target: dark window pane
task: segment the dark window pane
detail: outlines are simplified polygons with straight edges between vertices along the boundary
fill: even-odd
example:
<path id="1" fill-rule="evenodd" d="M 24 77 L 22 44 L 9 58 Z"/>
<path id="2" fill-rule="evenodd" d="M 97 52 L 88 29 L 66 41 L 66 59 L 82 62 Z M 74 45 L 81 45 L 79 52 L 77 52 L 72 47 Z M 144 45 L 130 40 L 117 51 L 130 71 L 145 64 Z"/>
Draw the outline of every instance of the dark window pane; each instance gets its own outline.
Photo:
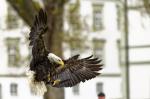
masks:
<path id="1" fill-rule="evenodd" d="M 79 95 L 79 84 L 77 85 L 72 88 L 73 92 L 75 95 Z"/>
<path id="2" fill-rule="evenodd" d="M 17 14 L 10 5 L 9 7 L 8 5 L 8 12 L 6 20 L 7 24 L 7 28 L 9 29 L 13 29 L 18 27 L 18 18 Z"/>
<path id="3" fill-rule="evenodd" d="M 10 86 L 10 94 L 13 96 L 17 96 L 18 92 L 18 85 L 14 83 L 13 82 Z"/>
<path id="4" fill-rule="evenodd" d="M 93 4 L 93 27 L 94 31 L 101 30 L 103 29 L 103 14 L 102 9 L 103 11 L 103 5 L 101 4 Z"/>
<path id="5" fill-rule="evenodd" d="M 19 43 L 20 39 L 18 38 L 7 38 L 6 40 L 7 48 L 8 53 L 7 51 L 8 55 L 8 65 L 11 66 L 19 66 L 20 55 L 19 50 Z"/>
<path id="6" fill-rule="evenodd" d="M 105 40 L 95 39 L 93 41 L 93 45 L 94 55 L 99 58 L 103 58 L 104 60 L 104 53 L 105 55 L 104 48 Z"/>
<path id="7" fill-rule="evenodd" d="M 103 83 L 100 82 L 96 84 L 96 92 L 98 93 L 103 92 Z"/>

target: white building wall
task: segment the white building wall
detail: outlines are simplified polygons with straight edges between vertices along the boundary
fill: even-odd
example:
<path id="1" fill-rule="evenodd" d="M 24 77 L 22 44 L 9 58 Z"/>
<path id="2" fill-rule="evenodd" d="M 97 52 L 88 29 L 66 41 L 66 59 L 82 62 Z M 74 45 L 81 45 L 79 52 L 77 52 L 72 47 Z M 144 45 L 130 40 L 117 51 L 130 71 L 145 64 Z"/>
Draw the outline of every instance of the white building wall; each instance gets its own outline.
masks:
<path id="1" fill-rule="evenodd" d="M 7 28 L 6 27 L 6 25 L 5 23 L 4 25 L 6 16 L 7 10 L 7 4 L 6 0 L 1 0 L 0 6 L 0 10 L 1 14 L 0 17 L 0 30 L 3 29 Z"/>
<path id="2" fill-rule="evenodd" d="M 150 71 L 149 73 L 150 69 L 150 65 L 138 65 L 140 66 L 136 65 L 131 65 L 130 70 L 130 85 L 131 99 L 150 99 Z"/>
<path id="3" fill-rule="evenodd" d="M 80 3 L 80 15 L 82 16 L 82 20 L 85 20 L 87 22 L 90 32 L 92 30 L 92 26 L 93 22 L 92 17 L 92 2 L 89 0 L 81 0 Z"/>
<path id="4" fill-rule="evenodd" d="M 136 10 L 129 10 L 129 38 L 130 52 L 129 56 L 130 60 L 130 89 L 131 99 L 149 99 L 150 97 L 150 71 L 150 41 L 149 36 L 150 38 L 150 27 L 149 29 L 150 23 L 150 19 L 147 14 L 143 14 L 139 11 L 141 10 L 134 9 Z"/>
<path id="5" fill-rule="evenodd" d="M 104 57 L 106 57 L 105 61 L 106 68 L 111 68 L 107 71 L 110 72 L 111 72 L 115 71 L 113 72 L 118 73 L 120 72 L 118 56 L 118 52 L 117 39 L 118 41 L 120 37 L 120 33 L 117 29 L 117 18 L 116 13 L 117 15 L 116 3 L 114 2 L 110 2 L 108 1 L 106 2 L 101 3 L 104 4 L 103 13 L 104 11 L 103 19 L 104 17 L 103 25 L 104 23 L 104 30 L 100 31 L 92 32 L 92 30 L 89 34 L 88 32 L 88 39 L 92 40 L 93 39 L 95 38 L 100 39 L 106 40 L 105 49 L 104 47 L 105 51 Z M 82 0 L 81 5 L 81 12 L 80 12 L 83 17 L 88 16 L 89 16 L 89 21 L 86 22 L 90 24 L 90 27 L 94 27 L 92 26 L 93 22 L 92 19 L 93 19 L 91 14 L 93 14 L 92 11 L 92 4 L 93 2 L 86 0 Z M 115 65 L 113 66 L 112 67 L 112 62 Z M 88 53 L 90 53 L 94 51 L 90 50 L 92 51 Z M 111 48 L 111 52 L 110 50 Z"/>
<path id="6" fill-rule="evenodd" d="M 2 99 L 42 99 L 42 96 L 36 96 L 31 93 L 28 81 L 26 77 L 0 77 L 0 83 L 2 87 L 1 86 L 2 90 L 1 88 L 2 92 Z M 12 96 L 11 97 L 10 86 L 13 82 L 14 83 L 18 85 L 18 89 L 17 92 L 18 90 L 17 96 Z"/>
<path id="7" fill-rule="evenodd" d="M 110 2 L 108 1 L 103 4 L 105 4 L 104 9 L 104 20 L 105 30 L 112 32 L 114 31 L 118 32 L 117 29 L 117 20 L 116 22 L 117 18 L 117 14 L 116 3 L 114 2 Z"/>
<path id="8" fill-rule="evenodd" d="M 79 95 L 75 95 L 72 90 L 72 88 L 66 88 L 65 91 L 65 99 L 97 99 L 97 95 L 98 93 L 96 91 L 96 84 L 100 82 L 102 82 L 104 85 L 104 89 L 103 89 L 106 95 L 106 98 L 109 99 L 118 99 L 122 98 L 121 94 L 122 95 L 120 87 L 121 87 L 121 80 L 120 78 L 104 77 L 98 77 L 94 79 L 86 82 L 84 83 L 80 83 Z M 111 80 L 111 84 L 110 82 Z"/>
<path id="9" fill-rule="evenodd" d="M 104 52 L 104 63 L 105 67 L 104 68 L 101 72 L 102 72 L 102 75 L 98 77 L 84 83 L 81 83 L 79 86 L 79 93 L 78 95 L 74 94 L 73 89 L 74 88 L 65 88 L 65 99 L 97 99 L 96 84 L 99 83 L 103 83 L 103 91 L 106 95 L 106 98 L 109 99 L 121 99 L 122 97 L 122 81 L 120 73 L 119 56 L 117 41 L 120 37 L 120 33 L 117 29 L 117 15 L 116 2 L 108 1 L 104 1 L 94 0 L 96 1 L 88 0 L 83 0 L 79 3 L 81 3 L 80 10 L 81 16 L 86 19 L 88 24 L 90 28 L 90 32 L 86 34 L 88 34 L 89 45 L 94 38 L 101 39 L 106 41 L 104 47 L 105 51 Z M 92 29 L 93 25 L 93 11 L 92 4 L 94 3 L 98 4 L 99 3 L 104 4 L 103 11 L 103 18 L 104 30 L 100 31 L 95 31 L 94 33 Z M 93 49 L 90 49 L 90 50 L 82 55 L 87 56 L 93 52 Z M 117 75 L 118 76 L 113 76 L 113 75 Z"/>
<path id="10" fill-rule="evenodd" d="M 3 57 L 0 57 L 0 59 L 3 61 L 0 61 L 1 66 L 2 64 L 1 68 L 3 69 L 0 69 L 0 74 L 10 74 L 14 72 L 14 74 L 19 74 L 20 72 L 20 74 L 24 72 L 25 72 L 24 67 L 20 66 L 21 67 L 12 67 L 8 66 L 8 57 L 7 52 L 6 39 L 9 38 L 20 38 L 19 46 L 20 50 L 20 55 L 23 57 L 21 58 L 26 57 L 27 57 L 28 53 L 28 47 L 26 46 L 25 39 L 23 34 L 20 33 L 22 33 L 20 29 L 15 29 L 17 30 L 12 30 L 8 31 L 10 30 L 5 31 L 7 30 L 0 31 L 1 39 L 0 38 L 1 42 L 1 50 L 0 52 Z M 26 64 L 21 64 L 24 65 Z"/>

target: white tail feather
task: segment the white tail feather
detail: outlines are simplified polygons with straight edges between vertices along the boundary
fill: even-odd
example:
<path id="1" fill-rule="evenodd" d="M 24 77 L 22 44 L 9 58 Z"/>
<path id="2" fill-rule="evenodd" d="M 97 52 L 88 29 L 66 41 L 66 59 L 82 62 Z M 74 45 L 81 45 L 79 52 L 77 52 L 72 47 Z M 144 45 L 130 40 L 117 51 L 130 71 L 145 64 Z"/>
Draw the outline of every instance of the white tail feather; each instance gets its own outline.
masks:
<path id="1" fill-rule="evenodd" d="M 29 80 L 29 84 L 32 92 L 34 93 L 32 94 L 39 95 L 44 95 L 44 94 L 47 90 L 45 83 L 43 81 L 39 82 L 36 82 L 34 78 L 34 76 L 35 72 L 33 71 L 28 71 L 27 75 L 28 75 Z"/>

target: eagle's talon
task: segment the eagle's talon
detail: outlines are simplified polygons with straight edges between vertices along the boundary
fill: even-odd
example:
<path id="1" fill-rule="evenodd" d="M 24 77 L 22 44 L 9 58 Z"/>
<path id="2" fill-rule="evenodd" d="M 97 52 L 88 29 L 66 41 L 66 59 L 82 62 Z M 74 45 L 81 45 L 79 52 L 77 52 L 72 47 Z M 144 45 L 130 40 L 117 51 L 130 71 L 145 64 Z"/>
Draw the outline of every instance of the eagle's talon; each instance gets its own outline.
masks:
<path id="1" fill-rule="evenodd" d="M 50 81 L 51 80 L 50 75 L 49 73 L 48 75 L 48 81 Z"/>
<path id="2" fill-rule="evenodd" d="M 62 81 L 58 79 L 59 80 L 56 80 L 54 81 L 52 86 L 54 86 L 60 83 Z"/>

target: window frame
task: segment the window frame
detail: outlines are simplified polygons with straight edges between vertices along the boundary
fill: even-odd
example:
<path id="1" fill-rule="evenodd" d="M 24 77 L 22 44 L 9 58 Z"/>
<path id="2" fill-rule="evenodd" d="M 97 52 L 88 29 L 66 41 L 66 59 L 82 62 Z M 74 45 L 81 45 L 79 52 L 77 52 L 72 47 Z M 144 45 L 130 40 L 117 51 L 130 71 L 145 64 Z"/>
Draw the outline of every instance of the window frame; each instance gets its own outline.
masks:
<path id="1" fill-rule="evenodd" d="M 6 38 L 7 53 L 8 59 L 8 66 L 13 67 L 19 67 L 20 57 L 20 38 L 16 37 L 17 38 Z M 13 58 L 12 59 L 15 61 L 13 62 L 12 63 L 11 58 L 11 57 L 15 57 Z"/>

